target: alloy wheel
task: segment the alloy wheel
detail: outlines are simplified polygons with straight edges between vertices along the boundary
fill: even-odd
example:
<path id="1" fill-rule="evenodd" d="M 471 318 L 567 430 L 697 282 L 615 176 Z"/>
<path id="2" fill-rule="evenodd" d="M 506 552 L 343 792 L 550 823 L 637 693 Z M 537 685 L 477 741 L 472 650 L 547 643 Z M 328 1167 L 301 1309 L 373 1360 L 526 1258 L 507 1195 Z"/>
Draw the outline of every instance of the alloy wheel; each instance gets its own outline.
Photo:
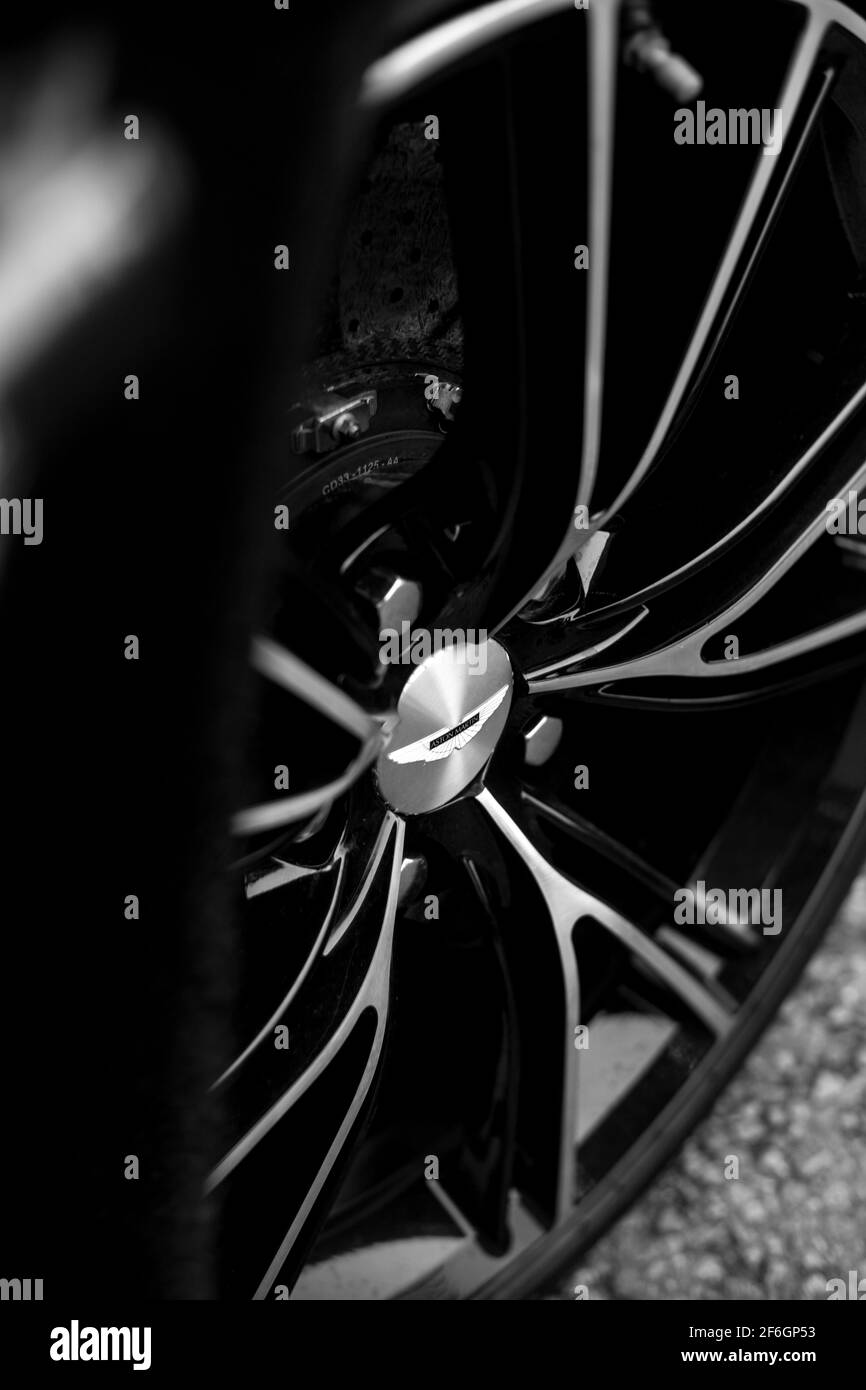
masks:
<path id="1" fill-rule="evenodd" d="M 427 215 L 448 228 L 458 311 L 444 327 L 437 301 L 413 336 L 393 319 L 395 264 L 413 257 L 411 226 L 383 255 L 382 308 L 361 318 L 345 300 L 365 278 L 357 264 L 335 284 L 337 339 L 307 367 L 311 389 L 289 418 L 293 454 L 274 510 L 285 526 L 280 577 L 252 650 L 260 692 L 249 744 L 249 798 L 234 819 L 243 976 L 237 1057 L 218 1079 L 232 1131 L 209 1187 L 223 1199 L 223 1294 L 236 1297 L 516 1298 L 563 1272 L 642 1188 L 707 1108 L 796 978 L 863 856 L 865 770 L 863 541 L 828 529 L 828 503 L 842 498 L 851 517 L 865 480 L 866 214 L 851 173 L 862 161 L 865 20 L 832 0 L 737 6 L 720 34 L 687 4 L 658 4 L 663 29 L 702 77 L 708 106 L 782 111 L 780 150 L 677 146 L 670 95 L 621 61 L 630 8 L 597 0 L 584 14 L 563 3 L 494 3 L 421 33 L 367 71 L 359 100 L 371 129 L 366 193 L 387 197 L 387 150 L 408 151 L 403 177 L 428 178 L 424 120 L 436 113 L 442 156 L 425 192 Z M 587 246 L 588 268 L 575 266 L 573 242 Z M 544 111 L 536 98 L 546 74 L 552 96 Z"/>

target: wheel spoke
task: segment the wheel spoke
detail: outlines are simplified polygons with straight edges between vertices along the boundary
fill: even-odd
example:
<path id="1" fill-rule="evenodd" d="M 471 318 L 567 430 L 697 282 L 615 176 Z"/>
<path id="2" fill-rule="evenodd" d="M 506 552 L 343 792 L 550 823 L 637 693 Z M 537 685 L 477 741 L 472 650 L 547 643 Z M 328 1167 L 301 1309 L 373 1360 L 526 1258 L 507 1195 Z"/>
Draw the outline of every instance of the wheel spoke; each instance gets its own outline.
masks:
<path id="1" fill-rule="evenodd" d="M 751 529 L 790 491 L 795 483 L 817 459 L 829 449 L 847 424 L 866 401 L 866 382 L 864 382 L 806 450 L 796 458 L 779 482 L 773 486 L 751 511 L 721 536 L 678 568 L 667 573 L 644 587 L 629 594 L 627 599 L 611 601 L 592 610 L 593 619 L 612 616 L 626 607 L 631 608 L 636 602 L 645 603 L 666 589 L 696 574 Z"/>
<path id="2" fill-rule="evenodd" d="M 579 985 L 576 960 L 571 933 L 580 914 L 584 896 L 542 856 L 523 831 L 487 788 L 479 793 L 477 800 L 529 870 L 544 899 L 553 929 L 561 966 L 564 998 L 562 1052 L 562 1083 L 555 1210 L 557 1219 L 562 1219 L 571 1207 L 576 1189 L 576 1157 L 574 1139 L 576 1128 L 578 1073 L 578 1054 L 574 1045 L 575 1031 L 579 1023 Z"/>
<path id="3" fill-rule="evenodd" d="M 405 1290 L 398 1298 L 408 1301 L 454 1301 L 471 1298 L 494 1275 L 502 1268 L 503 1260 L 484 1251 L 476 1241 L 465 1241 L 445 1262 Z M 525 1250 L 544 1234 L 543 1229 L 521 1200 L 518 1193 L 513 1189 L 509 1195 L 508 1227 L 511 1239 L 509 1250 L 509 1259 Z M 431 1185 L 436 1196 L 441 1202 L 443 1194 L 435 1185 Z M 459 1213 L 454 1213 L 455 1224 L 460 1225 Z"/>
<path id="4" fill-rule="evenodd" d="M 590 34 L 590 157 L 589 161 L 590 261 L 586 334 L 583 431 L 577 504 L 588 504 L 593 492 L 599 457 L 602 403 L 604 395 L 604 362 L 608 313 L 608 286 L 614 156 L 616 88 L 618 57 L 618 8 L 611 5 L 591 7 L 589 14 Z M 571 551 L 578 549 L 574 539 L 580 534 L 570 524 L 568 540 Z"/>
<path id="5" fill-rule="evenodd" d="M 387 985 L 382 996 L 377 995 L 378 1010 L 375 1034 L 363 1074 L 333 1141 L 303 1202 L 254 1294 L 256 1300 L 264 1300 L 289 1255 L 333 1167 L 343 1148 L 369 1092 L 380 1061 L 386 1020 L 385 1007 L 387 996 Z"/>
<path id="6" fill-rule="evenodd" d="M 744 255 L 756 228 L 779 158 L 765 157 L 763 151 L 757 155 L 753 176 L 698 322 L 651 436 L 632 474 L 616 496 L 593 520 L 594 525 L 603 526 L 626 502 L 656 460 L 677 417 L 695 377 L 706 357 L 712 334 L 723 332 L 725 304 L 730 314 L 735 306 L 728 301 L 731 294 L 737 300 L 748 275 L 749 262 L 743 264 Z M 809 11 L 807 22 L 795 49 L 779 101 L 783 123 L 779 155 L 783 153 L 817 59 L 827 26 L 826 18 L 818 9 Z M 739 272 L 741 276 L 736 291 L 733 284 Z M 766 224 L 761 231 L 761 236 L 766 235 Z"/>
<path id="7" fill-rule="evenodd" d="M 346 862 L 342 857 L 334 870 L 334 884 L 330 902 L 324 915 L 322 924 L 312 943 L 306 959 L 294 980 L 291 987 L 272 1014 L 248 1045 L 218 1079 L 215 1087 L 226 1081 L 246 1060 L 272 1030 L 289 1007 L 309 974 L 331 927 L 340 897 Z"/>
<path id="8" fill-rule="evenodd" d="M 415 86 L 442 71 L 450 65 L 524 26 L 572 7 L 572 0 L 493 0 L 467 14 L 458 16 L 430 29 L 401 45 L 371 65 L 364 76 L 360 96 L 361 106 L 371 110 L 380 110 L 403 99 Z"/>
<path id="9" fill-rule="evenodd" d="M 378 731 L 365 745 L 341 776 L 324 785 L 307 792 L 287 797 L 277 802 L 263 803 L 236 813 L 231 824 L 233 833 L 239 835 L 253 835 L 301 820 L 327 806 L 351 788 L 375 760 L 384 744 L 384 739 Z"/>
<path id="10" fill-rule="evenodd" d="M 268 867 L 251 872 L 246 875 L 244 892 L 247 899 L 271 892 L 307 877 L 318 875 L 326 871 L 327 866 L 311 866 L 293 863 L 274 858 Z"/>
<path id="11" fill-rule="evenodd" d="M 338 841 L 324 858 L 308 863 L 285 857 L 286 851 L 282 849 L 259 861 L 244 873 L 244 895 L 247 900 L 275 891 L 306 878 L 326 874 L 346 858 L 349 842 L 345 827 Z"/>
<path id="12" fill-rule="evenodd" d="M 571 948 L 571 931 L 581 917 L 592 918 L 617 940 L 715 1036 L 721 1036 L 729 1030 L 733 1015 L 721 1000 L 648 935 L 598 897 L 579 887 L 552 865 L 486 788 L 477 798 L 524 861 L 544 894 L 559 940 Z M 571 1089 L 576 1100 L 576 1085 Z"/>
<path id="13" fill-rule="evenodd" d="M 323 785 L 305 792 L 246 808 L 234 815 L 231 825 L 233 834 L 253 835 L 301 820 L 327 807 L 352 787 L 376 759 L 387 737 L 387 722 L 374 719 L 341 690 L 278 644 L 266 638 L 258 638 L 253 642 L 251 658 L 254 668 L 285 690 L 354 735 L 361 743 L 360 751 L 340 776 Z"/>
<path id="14" fill-rule="evenodd" d="M 620 840 L 579 816 L 552 794 L 523 787 L 521 799 L 531 812 L 582 845 L 585 851 L 597 856 L 616 869 L 618 886 L 633 885 L 642 897 L 647 895 L 650 911 L 662 906 L 669 911 L 677 893 L 683 886 L 644 859 Z M 739 955 L 754 948 L 755 939 L 748 927 L 733 919 L 722 922 L 689 927 L 689 935 L 701 949 L 726 956 Z M 701 879 L 704 873 L 699 865 L 694 875 L 694 879 Z M 691 882 L 687 885 L 695 892 L 695 885 Z"/>
<path id="15" fill-rule="evenodd" d="M 239 1168 L 245 1159 L 327 1071 L 351 1037 L 363 1015 L 372 1010 L 375 1017 L 375 1028 L 363 1069 L 321 1163 L 285 1235 L 255 1293 L 257 1299 L 265 1296 L 277 1273 L 286 1260 L 355 1124 L 377 1071 L 388 1012 L 393 936 L 403 858 L 404 824 L 395 817 L 387 817 L 387 855 L 379 854 L 375 864 L 378 869 L 386 859 L 384 887 L 385 899 L 383 918 L 368 966 L 333 1032 L 276 1102 L 270 1105 L 232 1146 L 210 1176 L 206 1190 L 214 1191 Z M 318 942 L 322 941 L 326 927 L 319 933 Z M 326 923 L 332 920 L 333 904 Z M 368 877 L 376 877 L 375 869 Z"/>
<path id="16" fill-rule="evenodd" d="M 559 661 L 559 672 L 544 675 L 546 667 L 527 672 L 528 687 L 532 694 L 600 685 L 619 680 L 649 677 L 731 677 L 768 668 L 839 642 L 866 629 L 866 607 L 815 627 L 785 641 L 740 655 L 736 661 L 704 659 L 703 649 L 708 641 L 722 632 L 769 594 L 792 567 L 826 531 L 826 514 L 823 509 L 786 545 L 783 539 L 761 575 L 712 618 L 652 650 L 605 667 L 572 669 L 584 661 L 583 656 Z M 846 490 L 857 492 L 866 480 L 866 464 L 847 479 Z"/>
<path id="17" fill-rule="evenodd" d="M 621 640 L 649 615 L 649 608 L 642 607 L 603 638 L 589 644 L 576 653 L 572 647 L 567 655 L 550 660 L 541 666 L 533 666 L 529 673 L 530 679 L 536 682 L 574 665 L 578 661 L 585 662 L 607 650 Z M 570 640 L 574 641 L 575 633 Z"/>
<path id="18" fill-rule="evenodd" d="M 267 638 L 258 637 L 254 640 L 251 650 L 251 662 L 254 668 L 288 692 L 354 735 L 361 743 L 365 743 L 377 733 L 378 725 L 366 712 L 341 690 L 279 644 Z"/>
<path id="19" fill-rule="evenodd" d="M 569 810 L 550 794 L 540 795 L 534 791 L 523 788 L 522 800 L 532 811 L 550 822 L 586 847 L 627 872 L 631 877 L 663 902 L 670 903 L 674 892 L 678 886 L 675 881 L 645 861 L 636 853 L 621 842 Z"/>
<path id="20" fill-rule="evenodd" d="M 811 630 L 796 638 L 739 657 L 736 662 L 723 660 L 705 661 L 701 655 L 701 649 L 708 639 L 750 606 L 744 604 L 695 632 L 689 637 L 641 657 L 602 669 L 576 672 L 528 681 L 533 694 L 574 689 L 590 685 L 601 685 L 620 680 L 650 677 L 711 677 L 736 676 L 771 667 L 841 641 L 866 629 L 866 609 Z"/>
<path id="21" fill-rule="evenodd" d="M 590 5 L 587 15 L 589 30 L 589 155 L 587 171 L 588 244 L 590 248 L 583 363 L 583 423 L 575 489 L 569 513 L 561 517 L 561 529 L 554 526 L 553 541 L 555 547 L 531 591 L 512 607 L 511 614 L 542 589 L 587 542 L 590 533 L 574 526 L 574 510 L 579 506 L 589 504 L 597 475 L 601 443 L 605 374 L 604 369 L 608 323 L 608 289 L 613 191 L 617 73 L 619 54 L 619 4 L 613 2 Z"/>
<path id="22" fill-rule="evenodd" d="M 378 833 L 371 849 L 365 859 L 362 875 L 354 892 L 350 907 L 336 924 L 327 938 L 324 953 L 326 957 L 338 945 L 366 905 L 371 890 L 375 881 L 388 844 L 395 818 L 389 813 L 385 815 Z"/>
<path id="23" fill-rule="evenodd" d="M 686 1006 L 695 1017 L 701 1021 L 714 1036 L 721 1037 L 728 1032 L 733 1022 L 733 1012 L 670 954 L 636 926 L 605 905 L 592 905 L 592 910 L 588 913 L 625 947 L 657 980 Z"/>

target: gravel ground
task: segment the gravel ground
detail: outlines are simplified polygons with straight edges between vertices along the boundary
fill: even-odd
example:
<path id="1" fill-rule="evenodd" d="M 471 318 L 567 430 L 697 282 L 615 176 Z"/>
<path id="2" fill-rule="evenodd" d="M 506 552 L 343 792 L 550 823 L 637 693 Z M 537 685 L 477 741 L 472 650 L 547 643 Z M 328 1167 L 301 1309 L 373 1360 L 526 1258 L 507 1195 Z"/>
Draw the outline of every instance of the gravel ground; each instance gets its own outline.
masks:
<path id="1" fill-rule="evenodd" d="M 557 1298 L 572 1299 L 574 1284 L 586 1284 L 591 1300 L 826 1300 L 826 1282 L 855 1270 L 866 1279 L 866 873 L 858 881 L 798 985 L 744 1067 L 690 1141 L 639 1202 L 593 1250 Z M 726 1180 L 724 1170 L 727 1155 L 739 1158 L 739 1179 Z"/>

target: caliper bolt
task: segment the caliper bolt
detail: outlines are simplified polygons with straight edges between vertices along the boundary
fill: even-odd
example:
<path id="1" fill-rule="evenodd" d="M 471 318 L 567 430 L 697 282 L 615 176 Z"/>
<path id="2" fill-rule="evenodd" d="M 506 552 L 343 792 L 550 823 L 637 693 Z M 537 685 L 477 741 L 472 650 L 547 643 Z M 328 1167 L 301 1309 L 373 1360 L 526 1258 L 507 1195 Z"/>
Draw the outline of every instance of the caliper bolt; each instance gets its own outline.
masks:
<path id="1" fill-rule="evenodd" d="M 334 437 L 346 439 L 355 438 L 361 434 L 361 427 L 355 417 L 350 413 L 346 413 L 337 417 L 331 428 Z"/>

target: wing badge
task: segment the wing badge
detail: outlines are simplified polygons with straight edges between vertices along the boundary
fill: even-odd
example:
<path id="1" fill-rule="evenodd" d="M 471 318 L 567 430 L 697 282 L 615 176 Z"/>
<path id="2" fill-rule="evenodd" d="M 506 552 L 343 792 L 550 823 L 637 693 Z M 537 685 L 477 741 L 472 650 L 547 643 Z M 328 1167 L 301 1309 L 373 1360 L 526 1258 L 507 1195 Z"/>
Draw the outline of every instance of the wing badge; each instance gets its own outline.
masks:
<path id="1" fill-rule="evenodd" d="M 508 693 L 509 686 L 507 683 L 481 704 L 456 726 L 446 726 L 432 734 L 387 754 L 389 760 L 402 764 L 424 761 L 428 762 L 445 758 L 455 750 L 464 748 L 477 734 L 494 713 Z"/>

